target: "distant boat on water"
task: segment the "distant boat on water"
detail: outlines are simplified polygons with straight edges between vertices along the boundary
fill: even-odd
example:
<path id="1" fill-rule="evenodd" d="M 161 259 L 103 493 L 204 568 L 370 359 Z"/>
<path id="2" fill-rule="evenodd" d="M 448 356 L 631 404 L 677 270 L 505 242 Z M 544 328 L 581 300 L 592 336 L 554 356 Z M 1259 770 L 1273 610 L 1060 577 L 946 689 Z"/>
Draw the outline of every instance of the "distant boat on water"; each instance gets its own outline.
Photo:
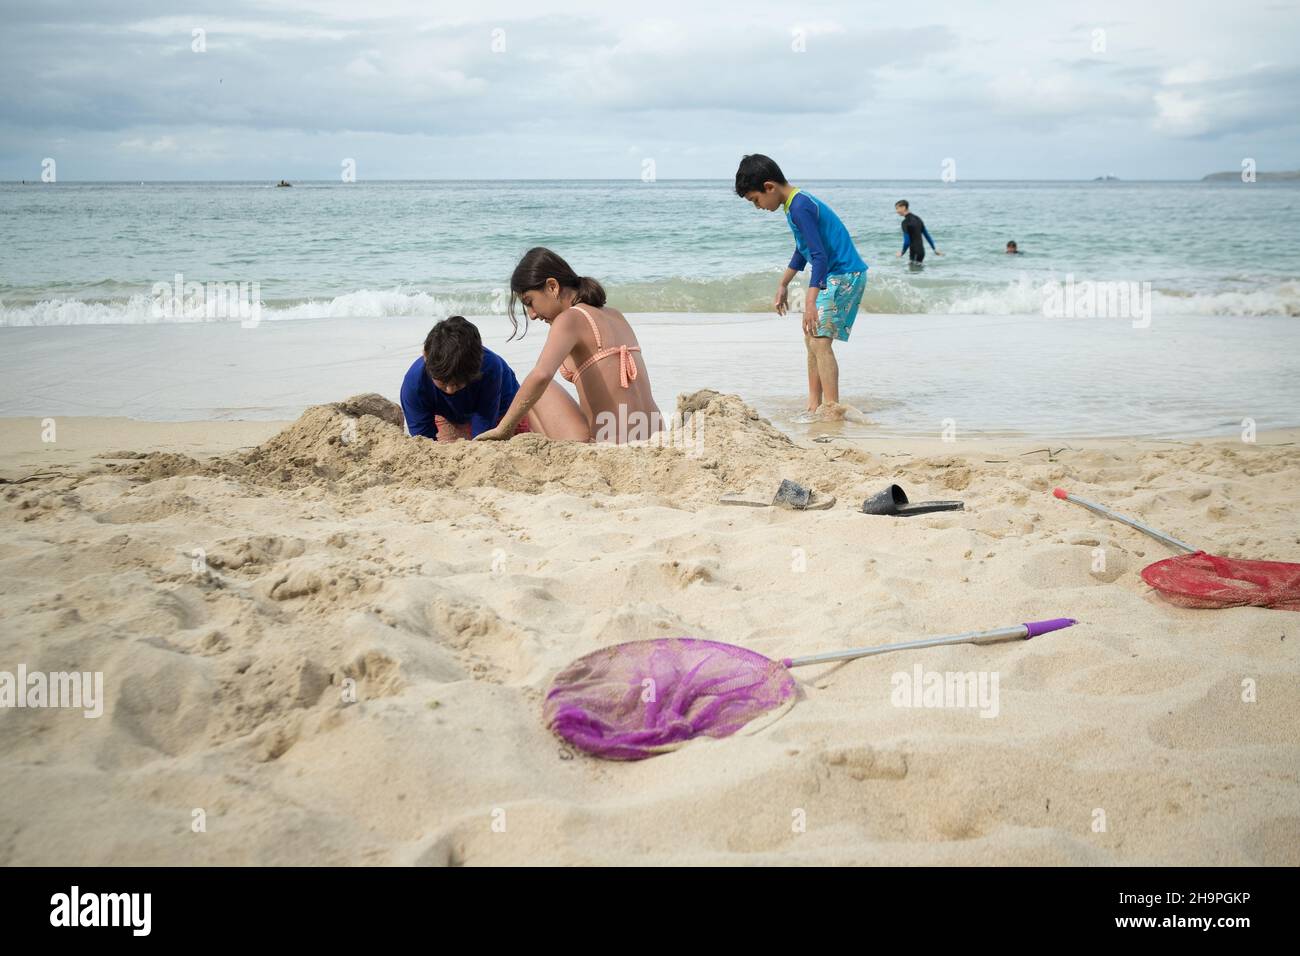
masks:
<path id="1" fill-rule="evenodd" d="M 290 187 L 293 185 L 283 179 L 276 184 L 277 188 L 282 187 Z"/>

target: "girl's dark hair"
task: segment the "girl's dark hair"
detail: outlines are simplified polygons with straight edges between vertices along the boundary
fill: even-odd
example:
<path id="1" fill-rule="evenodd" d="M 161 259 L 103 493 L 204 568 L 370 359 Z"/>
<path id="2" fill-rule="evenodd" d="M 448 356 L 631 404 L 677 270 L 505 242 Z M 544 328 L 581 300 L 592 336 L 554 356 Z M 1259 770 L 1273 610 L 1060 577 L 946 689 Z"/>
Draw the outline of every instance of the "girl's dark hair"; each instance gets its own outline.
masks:
<path id="1" fill-rule="evenodd" d="M 760 154 L 750 154 L 743 157 L 739 165 L 735 179 L 735 190 L 737 195 L 743 199 L 751 191 L 764 192 L 764 183 L 769 181 L 784 185 L 788 183 L 781 169 L 770 157 Z"/>
<path id="2" fill-rule="evenodd" d="M 431 379 L 458 386 L 464 386 L 478 380 L 482 374 L 483 350 L 480 333 L 476 326 L 457 314 L 435 324 L 425 339 L 423 352 L 426 372 Z"/>
<path id="3" fill-rule="evenodd" d="M 509 316 L 513 329 L 511 338 L 518 332 L 519 324 L 516 315 L 516 304 L 524 293 L 542 288 L 549 279 L 555 279 L 562 289 L 571 289 L 576 292 L 575 303 L 588 304 L 598 308 L 606 304 L 606 293 L 601 284 L 593 278 L 577 275 L 565 260 L 549 249 L 542 247 L 535 247 L 527 251 L 513 271 L 510 283 L 511 295 L 509 306 Z"/>

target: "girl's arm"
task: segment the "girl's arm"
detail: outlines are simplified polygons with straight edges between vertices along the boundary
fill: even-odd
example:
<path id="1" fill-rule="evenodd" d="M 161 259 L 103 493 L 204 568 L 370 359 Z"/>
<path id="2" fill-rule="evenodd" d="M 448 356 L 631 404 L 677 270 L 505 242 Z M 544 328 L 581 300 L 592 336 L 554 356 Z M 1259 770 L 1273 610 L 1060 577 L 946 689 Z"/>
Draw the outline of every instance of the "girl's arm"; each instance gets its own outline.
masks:
<path id="1" fill-rule="evenodd" d="M 546 342 L 535 366 L 524 378 L 510 406 L 496 427 L 479 434 L 476 438 L 490 440 L 511 437 L 519 423 L 542 396 L 567 356 L 572 352 L 578 341 L 581 326 L 580 313 L 573 309 L 565 311 L 552 322 Z"/>

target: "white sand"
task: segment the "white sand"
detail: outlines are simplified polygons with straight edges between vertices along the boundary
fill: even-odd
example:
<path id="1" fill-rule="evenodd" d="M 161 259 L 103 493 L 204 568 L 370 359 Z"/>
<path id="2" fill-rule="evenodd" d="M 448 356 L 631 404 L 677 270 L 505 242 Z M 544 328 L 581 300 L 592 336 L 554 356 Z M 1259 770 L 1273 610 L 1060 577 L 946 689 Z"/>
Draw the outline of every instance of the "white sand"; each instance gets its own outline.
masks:
<path id="1" fill-rule="evenodd" d="M 108 419 L 59 419 L 59 441 L 43 445 L 36 419 L 0 422 L 0 477 L 59 474 L 5 487 L 0 503 L 0 670 L 104 672 L 104 716 L 59 709 L 0 709 L 0 864 L 334 863 L 959 863 L 1300 864 L 1300 615 L 1259 608 L 1193 611 L 1165 604 L 1137 576 L 1144 564 L 1170 554 L 1159 544 L 1049 496 L 1058 483 L 1222 554 L 1300 560 L 1300 456 L 1296 433 L 1188 443 L 1066 442 L 999 442 L 835 441 L 798 447 L 731 399 L 700 395 L 691 405 L 705 416 L 704 452 L 559 446 L 530 435 L 505 444 L 441 446 L 407 438 L 380 416 L 317 407 L 277 439 L 275 423 L 146 424 Z M 638 764 L 576 756 L 541 724 L 541 697 L 556 670 L 594 648 L 637 638 L 687 634 L 741 644 L 774 657 L 886 642 L 1068 615 L 1081 625 L 1027 642 L 931 649 L 797 671 L 805 696 L 782 718 L 756 735 L 701 742 Z M 999 714 L 891 705 L 891 674 L 926 669 L 998 674 Z M 772 487 L 784 476 L 839 496 L 838 507 L 818 514 L 729 508 L 714 503 L 721 491 Z M 901 520 L 854 513 L 863 498 L 896 479 L 915 499 L 963 497 L 967 511 Z M 373 400 L 346 409 L 392 414 Z M 1106 570 L 1093 571 L 1095 548 L 1105 548 Z M 98 453 L 161 453 L 110 461 Z"/>

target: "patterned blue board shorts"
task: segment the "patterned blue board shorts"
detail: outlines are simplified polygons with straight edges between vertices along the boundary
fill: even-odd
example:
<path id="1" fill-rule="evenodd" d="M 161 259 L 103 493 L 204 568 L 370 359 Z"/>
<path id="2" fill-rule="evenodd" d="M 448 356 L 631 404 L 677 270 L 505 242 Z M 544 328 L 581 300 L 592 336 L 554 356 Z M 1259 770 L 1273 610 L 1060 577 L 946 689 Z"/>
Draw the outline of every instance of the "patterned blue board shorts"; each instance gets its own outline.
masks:
<path id="1" fill-rule="evenodd" d="M 868 273 L 864 271 L 831 275 L 827 276 L 827 288 L 818 291 L 816 302 L 818 316 L 815 337 L 825 337 L 847 342 L 865 290 Z"/>

